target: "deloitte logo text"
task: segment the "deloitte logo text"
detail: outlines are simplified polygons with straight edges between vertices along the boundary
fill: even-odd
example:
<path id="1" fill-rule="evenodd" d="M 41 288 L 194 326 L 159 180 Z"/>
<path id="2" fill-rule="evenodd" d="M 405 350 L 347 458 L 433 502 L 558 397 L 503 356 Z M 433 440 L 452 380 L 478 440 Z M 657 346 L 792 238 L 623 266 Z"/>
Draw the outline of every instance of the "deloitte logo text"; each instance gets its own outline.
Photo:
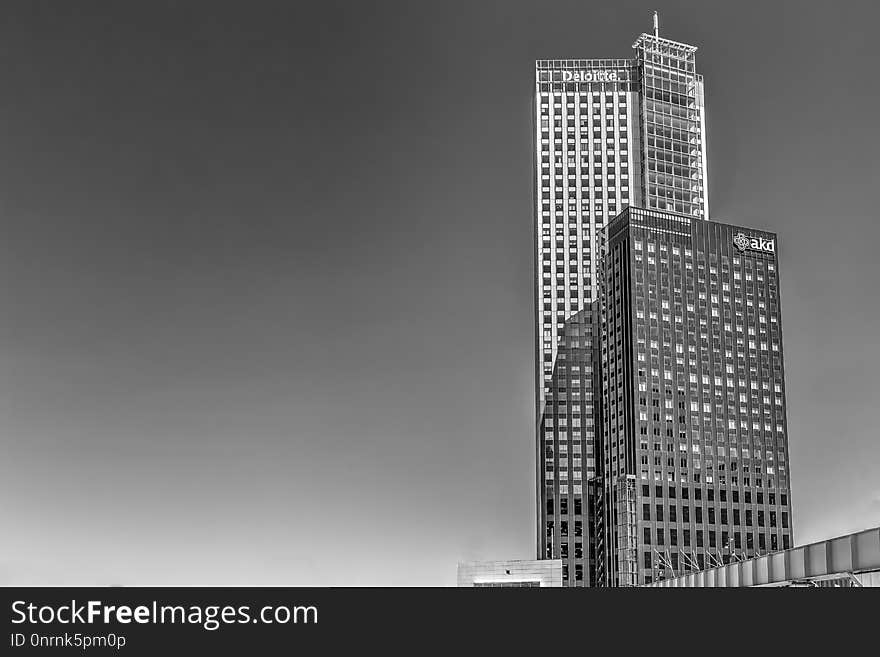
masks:
<path id="1" fill-rule="evenodd" d="M 734 236 L 733 241 L 734 245 L 741 251 L 745 251 L 749 250 L 770 253 L 775 253 L 775 240 L 761 237 L 756 237 L 748 236 L 740 231 Z"/>
<path id="2" fill-rule="evenodd" d="M 584 71 L 562 71 L 562 81 L 567 82 L 595 82 L 618 81 L 619 77 L 617 71 L 599 70 L 594 71 L 590 70 Z"/>

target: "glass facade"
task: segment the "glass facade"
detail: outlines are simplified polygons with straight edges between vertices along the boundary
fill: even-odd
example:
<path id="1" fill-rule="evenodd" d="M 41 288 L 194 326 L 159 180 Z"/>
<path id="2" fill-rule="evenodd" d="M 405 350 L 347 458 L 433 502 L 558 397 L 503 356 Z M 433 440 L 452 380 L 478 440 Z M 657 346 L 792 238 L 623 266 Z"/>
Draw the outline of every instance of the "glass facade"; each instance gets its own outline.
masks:
<path id="1" fill-rule="evenodd" d="M 705 123 L 702 76 L 695 73 L 695 47 L 644 34 L 633 45 L 638 53 L 641 95 L 639 123 L 642 136 L 643 152 L 641 172 L 645 187 L 642 205 L 701 218 L 708 218 L 707 196 L 705 192 L 706 166 L 705 143 Z"/>

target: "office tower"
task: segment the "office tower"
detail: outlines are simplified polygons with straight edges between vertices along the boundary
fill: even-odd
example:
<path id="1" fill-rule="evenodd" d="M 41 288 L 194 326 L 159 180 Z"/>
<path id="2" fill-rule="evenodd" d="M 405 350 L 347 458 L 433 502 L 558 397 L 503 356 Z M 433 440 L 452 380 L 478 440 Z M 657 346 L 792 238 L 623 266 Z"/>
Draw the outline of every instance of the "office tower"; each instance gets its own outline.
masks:
<path id="1" fill-rule="evenodd" d="M 604 538 L 598 557 L 600 583 L 612 586 L 635 586 L 793 546 L 777 242 L 775 234 L 662 211 L 629 207 L 609 224 L 602 285 L 602 339 Z"/>
<path id="2" fill-rule="evenodd" d="M 589 499 L 590 479 L 601 474 L 599 363 L 590 357 L 599 353 L 598 288 L 603 231 L 609 220 L 630 204 L 682 213 L 695 218 L 707 217 L 706 167 L 702 77 L 695 72 L 695 47 L 659 37 L 656 21 L 653 34 L 642 34 L 634 43 L 634 59 L 593 59 L 537 60 L 535 72 L 535 231 L 536 357 L 537 557 L 562 559 L 564 584 L 582 586 L 596 583 L 594 547 L 597 540 L 590 515 L 603 501 Z"/>

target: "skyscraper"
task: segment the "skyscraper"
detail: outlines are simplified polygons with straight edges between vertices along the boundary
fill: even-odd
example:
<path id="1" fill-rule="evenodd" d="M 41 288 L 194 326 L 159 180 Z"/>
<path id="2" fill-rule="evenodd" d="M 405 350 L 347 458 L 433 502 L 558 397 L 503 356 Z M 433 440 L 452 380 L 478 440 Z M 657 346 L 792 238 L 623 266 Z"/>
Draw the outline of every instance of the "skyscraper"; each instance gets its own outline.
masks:
<path id="1" fill-rule="evenodd" d="M 775 234 L 666 212 L 630 207 L 610 222 L 602 285 L 603 492 L 603 539 L 597 556 L 598 582 L 612 586 L 634 586 L 793 546 L 777 242 Z"/>
<path id="2" fill-rule="evenodd" d="M 598 355 L 600 332 L 598 300 L 603 230 L 611 218 L 630 205 L 666 210 L 701 219 L 708 217 L 702 77 L 695 72 L 695 47 L 659 37 L 656 19 L 653 34 L 642 34 L 633 45 L 634 59 L 537 60 L 535 69 L 534 126 L 535 151 L 536 437 L 538 517 L 537 557 L 562 559 L 565 585 L 586 586 L 597 582 L 596 528 L 602 499 L 591 499 L 589 481 L 601 472 L 601 420 Z"/>

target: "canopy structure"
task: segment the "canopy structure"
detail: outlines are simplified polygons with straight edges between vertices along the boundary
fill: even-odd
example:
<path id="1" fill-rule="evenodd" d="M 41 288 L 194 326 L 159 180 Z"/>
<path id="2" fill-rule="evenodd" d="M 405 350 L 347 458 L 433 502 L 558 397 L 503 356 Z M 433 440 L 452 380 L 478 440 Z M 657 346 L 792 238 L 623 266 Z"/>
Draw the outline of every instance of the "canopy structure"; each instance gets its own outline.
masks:
<path id="1" fill-rule="evenodd" d="M 880 527 L 757 557 L 697 572 L 684 574 L 644 585 L 651 587 L 818 587 L 880 587 Z"/>

